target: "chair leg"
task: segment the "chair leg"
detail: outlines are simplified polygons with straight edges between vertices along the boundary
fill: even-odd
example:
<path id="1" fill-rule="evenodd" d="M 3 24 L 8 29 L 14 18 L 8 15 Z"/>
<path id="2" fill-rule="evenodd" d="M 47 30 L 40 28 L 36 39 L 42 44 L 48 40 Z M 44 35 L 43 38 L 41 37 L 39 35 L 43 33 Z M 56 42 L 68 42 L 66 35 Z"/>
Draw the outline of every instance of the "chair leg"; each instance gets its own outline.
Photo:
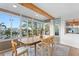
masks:
<path id="1" fill-rule="evenodd" d="M 29 55 L 27 50 L 24 54 L 24 56 L 28 56 Z"/>
<path id="2" fill-rule="evenodd" d="M 53 56 L 54 49 L 53 45 L 52 43 L 52 47 L 51 50 Z"/>
<path id="3" fill-rule="evenodd" d="M 42 46 L 40 50 L 41 52 L 41 56 L 45 55 L 44 54 L 43 51 L 44 53 L 43 48 Z"/>
<path id="4" fill-rule="evenodd" d="M 51 51 L 52 53 L 51 49 L 51 48 L 52 47 L 48 46 L 48 56 L 51 56 Z"/>
<path id="5" fill-rule="evenodd" d="M 12 55 L 13 57 L 13 53 L 12 51 Z"/>
<path id="6" fill-rule="evenodd" d="M 12 52 L 12 56 L 14 56 L 15 52 L 13 50 Z"/>

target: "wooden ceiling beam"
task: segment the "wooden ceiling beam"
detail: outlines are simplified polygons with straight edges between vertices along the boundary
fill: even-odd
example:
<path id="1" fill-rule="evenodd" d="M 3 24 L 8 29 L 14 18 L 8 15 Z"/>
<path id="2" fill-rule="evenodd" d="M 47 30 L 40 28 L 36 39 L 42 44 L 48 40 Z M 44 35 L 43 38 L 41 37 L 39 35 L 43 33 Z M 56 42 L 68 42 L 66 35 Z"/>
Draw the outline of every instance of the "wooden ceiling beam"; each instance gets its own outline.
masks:
<path id="1" fill-rule="evenodd" d="M 44 16 L 48 18 L 49 19 L 54 19 L 54 17 L 53 17 L 46 12 L 42 10 L 42 9 L 31 3 L 19 3 L 26 8 L 28 8 Z"/>
<path id="2" fill-rule="evenodd" d="M 35 19 L 35 18 L 28 16 L 18 13 L 12 12 L 12 11 L 1 8 L 0 7 L 0 11 L 8 13 L 15 15 L 21 16 L 20 15 L 23 17 L 34 19 Z M 37 20 L 39 20 L 38 18 Z"/>

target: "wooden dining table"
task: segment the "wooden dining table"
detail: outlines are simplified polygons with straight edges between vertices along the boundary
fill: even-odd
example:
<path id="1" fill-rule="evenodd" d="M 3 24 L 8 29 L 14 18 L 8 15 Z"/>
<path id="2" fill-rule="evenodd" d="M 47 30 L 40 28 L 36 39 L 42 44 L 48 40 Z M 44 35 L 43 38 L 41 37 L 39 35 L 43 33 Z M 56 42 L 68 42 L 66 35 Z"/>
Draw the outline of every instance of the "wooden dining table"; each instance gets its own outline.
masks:
<path id="1" fill-rule="evenodd" d="M 36 45 L 41 42 L 41 38 L 33 38 L 29 39 L 31 38 L 27 39 L 29 38 L 23 38 L 25 39 L 22 38 L 19 42 L 26 46 L 30 46 L 34 45 L 35 51 L 35 57 L 36 55 Z"/>

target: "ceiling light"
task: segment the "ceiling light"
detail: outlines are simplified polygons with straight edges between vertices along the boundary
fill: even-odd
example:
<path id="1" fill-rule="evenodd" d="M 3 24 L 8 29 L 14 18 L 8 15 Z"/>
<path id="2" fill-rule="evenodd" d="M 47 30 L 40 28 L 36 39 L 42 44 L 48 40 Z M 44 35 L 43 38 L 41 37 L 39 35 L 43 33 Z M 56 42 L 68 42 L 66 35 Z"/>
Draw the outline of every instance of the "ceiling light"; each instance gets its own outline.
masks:
<path id="1" fill-rule="evenodd" d="M 15 8 L 17 8 L 17 6 L 15 5 L 12 6 Z"/>
<path id="2" fill-rule="evenodd" d="M 36 16 L 38 16 L 37 13 Z"/>

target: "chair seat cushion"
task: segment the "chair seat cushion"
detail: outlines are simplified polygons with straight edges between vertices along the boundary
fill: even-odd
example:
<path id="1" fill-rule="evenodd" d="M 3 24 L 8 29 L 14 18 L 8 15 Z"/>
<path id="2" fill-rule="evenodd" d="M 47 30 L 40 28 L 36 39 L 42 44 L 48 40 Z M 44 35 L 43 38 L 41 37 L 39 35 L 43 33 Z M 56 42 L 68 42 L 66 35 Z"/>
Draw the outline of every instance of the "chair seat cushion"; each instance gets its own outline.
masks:
<path id="1" fill-rule="evenodd" d="M 20 55 L 28 52 L 27 48 L 25 47 L 19 47 L 21 48 L 17 48 L 17 55 Z"/>

